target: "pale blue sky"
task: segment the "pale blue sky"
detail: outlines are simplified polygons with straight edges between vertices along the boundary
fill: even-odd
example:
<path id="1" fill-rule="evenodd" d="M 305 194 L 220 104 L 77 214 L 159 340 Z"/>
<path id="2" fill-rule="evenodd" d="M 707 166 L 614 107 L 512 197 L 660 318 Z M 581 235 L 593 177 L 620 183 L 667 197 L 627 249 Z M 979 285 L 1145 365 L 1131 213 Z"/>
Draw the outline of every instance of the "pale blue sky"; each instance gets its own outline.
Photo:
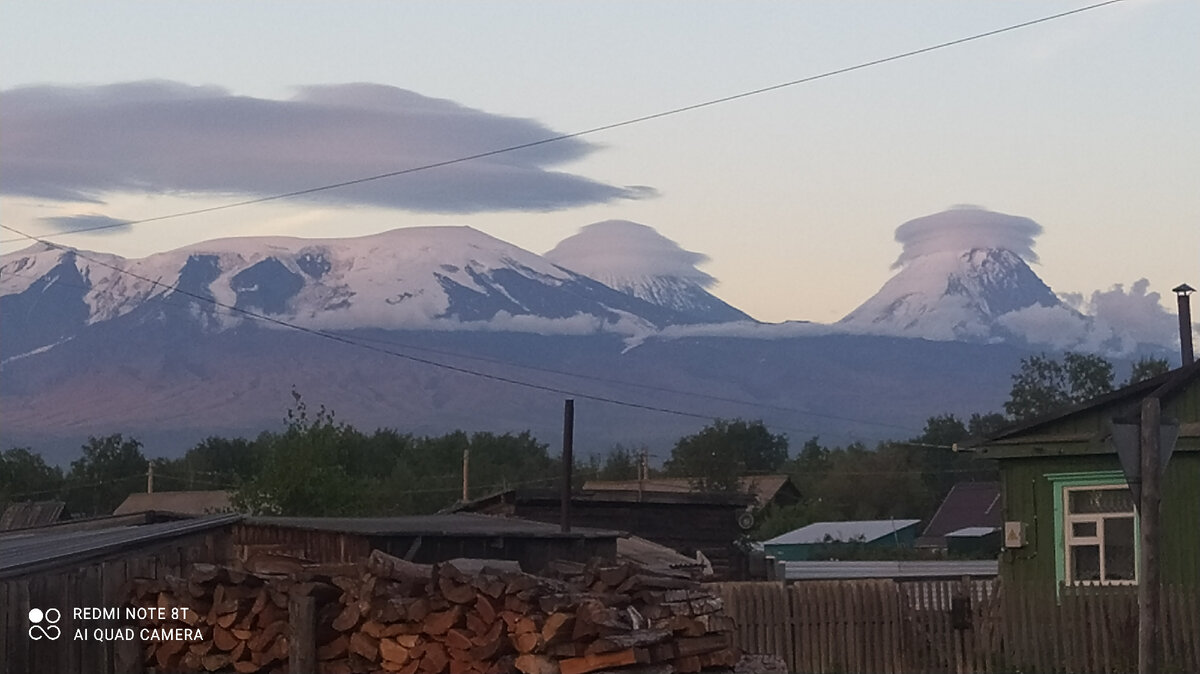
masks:
<path id="1" fill-rule="evenodd" d="M 488 211 L 445 215 L 379 208 L 272 204 L 139 226 L 127 233 L 63 236 L 59 242 L 135 256 L 218 236 L 268 234 L 341 236 L 421 224 L 468 224 L 539 253 L 591 222 L 615 217 L 642 222 L 712 260 L 702 268 L 720 280 L 715 293 L 761 320 L 837 320 L 879 288 L 900 251 L 892 231 L 906 220 L 966 202 L 1041 222 L 1038 272 L 1057 292 L 1089 292 L 1146 277 L 1160 294 L 1184 280 L 1200 287 L 1200 17 L 1200 2 L 1129 2 L 895 63 L 588 137 L 600 150 L 554 168 L 608 185 L 653 187 L 659 196 L 543 212 Z M 222 87 L 239 96 L 290 99 L 298 86 L 366 82 L 398 87 L 493 114 L 535 120 L 557 134 L 570 132 L 790 80 L 1082 6 L 1087 2 L 510 2 L 5 2 L 0 29 L 0 89 L 36 84 L 97 85 L 153 79 Z M 105 194 L 104 204 L 71 204 L 17 196 L 3 196 L 3 222 L 41 233 L 52 231 L 38 218 L 93 213 L 134 220 L 239 198 L 243 195 L 165 195 Z"/>

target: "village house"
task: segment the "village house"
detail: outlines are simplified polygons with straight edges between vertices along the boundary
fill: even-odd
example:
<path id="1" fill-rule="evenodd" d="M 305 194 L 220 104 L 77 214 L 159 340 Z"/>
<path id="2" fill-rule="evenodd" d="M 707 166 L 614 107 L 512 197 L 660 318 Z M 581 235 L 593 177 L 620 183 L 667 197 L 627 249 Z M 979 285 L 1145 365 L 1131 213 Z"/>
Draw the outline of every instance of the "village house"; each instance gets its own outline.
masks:
<path id="1" fill-rule="evenodd" d="M 1137 416 L 1142 401 L 1152 394 L 1160 399 L 1163 421 L 1178 422 L 1178 436 L 1161 480 L 1161 582 L 1165 585 L 1200 586 L 1200 362 L 1186 366 L 1005 431 L 973 447 L 980 456 L 999 461 L 1003 540 L 999 569 L 1004 583 L 1053 593 L 1065 585 L 1136 586 L 1139 580 L 1138 519 L 1133 496 L 1113 439 L 1113 422 Z"/>

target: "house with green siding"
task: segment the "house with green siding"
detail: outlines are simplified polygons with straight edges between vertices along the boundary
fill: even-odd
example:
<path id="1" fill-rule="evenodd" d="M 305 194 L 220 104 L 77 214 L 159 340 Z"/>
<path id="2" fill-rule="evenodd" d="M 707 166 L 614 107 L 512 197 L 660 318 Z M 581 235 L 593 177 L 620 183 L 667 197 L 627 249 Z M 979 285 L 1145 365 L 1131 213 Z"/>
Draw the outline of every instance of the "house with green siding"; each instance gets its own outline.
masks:
<path id="1" fill-rule="evenodd" d="M 1137 417 L 1142 401 L 1153 394 L 1160 399 L 1163 420 L 1178 421 L 1178 438 L 1161 482 L 1161 580 L 1164 585 L 1200 586 L 1200 363 L 1194 363 L 1005 431 L 971 448 L 983 458 L 996 459 L 1000 468 L 1003 529 L 1000 573 L 1003 583 L 1055 593 L 1064 585 L 1136 586 L 1139 578 L 1138 520 L 1134 502 L 1112 438 L 1112 420 Z"/>

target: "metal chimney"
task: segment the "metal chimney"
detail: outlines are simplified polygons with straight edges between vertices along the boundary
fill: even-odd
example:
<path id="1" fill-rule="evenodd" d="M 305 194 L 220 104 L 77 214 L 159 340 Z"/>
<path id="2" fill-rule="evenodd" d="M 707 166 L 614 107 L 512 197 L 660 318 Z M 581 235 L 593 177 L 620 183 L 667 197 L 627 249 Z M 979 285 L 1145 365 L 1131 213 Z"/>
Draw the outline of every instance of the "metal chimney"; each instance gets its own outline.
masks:
<path id="1" fill-rule="evenodd" d="M 1177 294 L 1181 357 L 1182 366 L 1186 366 L 1194 362 L 1194 356 L 1192 338 L 1192 324 L 1190 312 L 1190 303 L 1189 294 L 1196 290 L 1185 283 L 1171 290 Z"/>

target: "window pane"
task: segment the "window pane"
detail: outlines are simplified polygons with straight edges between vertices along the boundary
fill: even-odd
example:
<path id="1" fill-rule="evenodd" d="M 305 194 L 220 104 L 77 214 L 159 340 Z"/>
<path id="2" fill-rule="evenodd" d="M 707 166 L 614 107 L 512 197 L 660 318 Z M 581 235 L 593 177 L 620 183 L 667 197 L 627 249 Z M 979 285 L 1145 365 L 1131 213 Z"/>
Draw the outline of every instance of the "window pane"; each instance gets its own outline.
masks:
<path id="1" fill-rule="evenodd" d="M 1097 535 L 1097 523 L 1093 521 L 1089 522 L 1075 522 L 1072 526 L 1072 535 L 1076 537 L 1093 537 Z"/>
<path id="2" fill-rule="evenodd" d="M 1071 581 L 1097 581 L 1101 579 L 1100 568 L 1100 548 L 1096 545 L 1085 545 L 1081 546 L 1072 546 L 1070 549 Z"/>
<path id="3" fill-rule="evenodd" d="M 1073 514 L 1096 513 L 1131 513 L 1134 509 L 1130 491 L 1126 489 L 1107 489 L 1073 490 L 1069 492 L 1069 511 Z"/>
<path id="4" fill-rule="evenodd" d="M 1103 523 L 1104 531 L 1104 544 L 1105 580 L 1135 580 L 1135 565 L 1134 522 L 1133 518 L 1106 518 Z"/>

